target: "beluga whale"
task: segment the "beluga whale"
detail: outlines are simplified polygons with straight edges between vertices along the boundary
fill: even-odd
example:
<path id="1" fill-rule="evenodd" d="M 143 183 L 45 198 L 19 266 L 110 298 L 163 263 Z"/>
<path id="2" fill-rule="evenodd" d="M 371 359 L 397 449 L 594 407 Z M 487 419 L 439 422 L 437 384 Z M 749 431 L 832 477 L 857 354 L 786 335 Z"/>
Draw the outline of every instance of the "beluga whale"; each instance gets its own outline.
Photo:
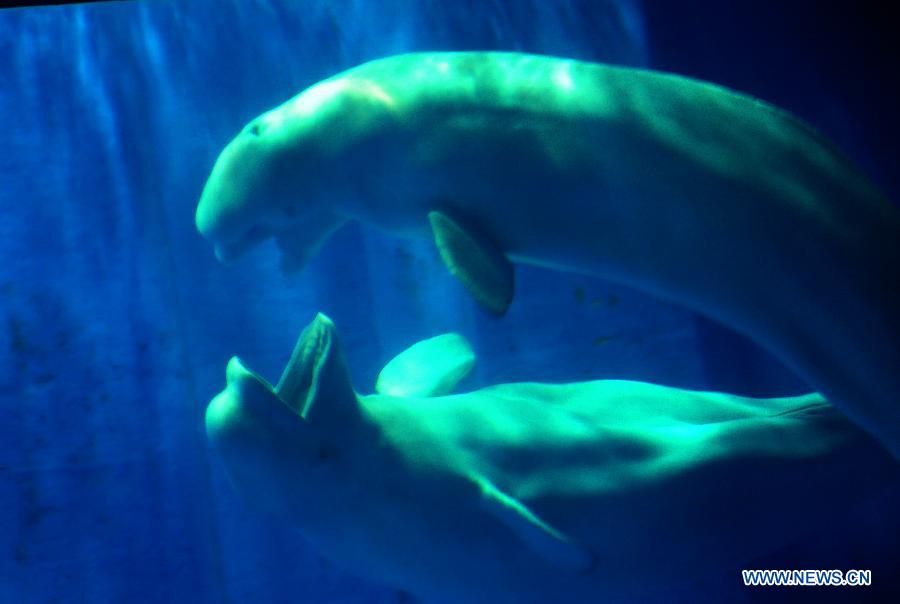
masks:
<path id="1" fill-rule="evenodd" d="M 226 388 L 210 402 L 205 415 L 207 435 L 233 484 L 248 503 L 299 530 L 324 556 L 362 577 L 403 590 L 431 604 L 521 604 L 671 601 L 672 596 L 727 575 L 734 584 L 743 565 L 835 522 L 862 500 L 900 479 L 900 466 L 883 448 L 817 394 L 775 399 L 749 399 L 722 393 L 690 391 L 639 382 L 608 380 L 564 384 L 510 383 L 454 394 L 475 359 L 467 343 L 453 333 L 414 345 L 383 368 L 374 394 L 360 395 L 353 389 L 333 322 L 319 314 L 301 334 L 280 379 L 273 385 L 232 357 L 226 368 Z"/>
<path id="2" fill-rule="evenodd" d="M 252 121 L 220 152 L 196 209 L 196 226 L 222 261 L 232 261 L 263 240 L 274 238 L 282 253 L 285 272 L 302 269 L 333 231 L 348 221 L 362 221 L 399 236 L 432 237 L 445 264 L 482 306 L 501 315 L 514 298 L 513 262 L 594 275 L 634 287 L 717 320 L 761 344 L 900 458 L 900 212 L 857 167 L 827 139 L 789 113 L 756 99 L 713 84 L 671 74 L 543 56 L 497 52 L 438 52 L 398 55 L 366 63 L 318 83 Z"/>

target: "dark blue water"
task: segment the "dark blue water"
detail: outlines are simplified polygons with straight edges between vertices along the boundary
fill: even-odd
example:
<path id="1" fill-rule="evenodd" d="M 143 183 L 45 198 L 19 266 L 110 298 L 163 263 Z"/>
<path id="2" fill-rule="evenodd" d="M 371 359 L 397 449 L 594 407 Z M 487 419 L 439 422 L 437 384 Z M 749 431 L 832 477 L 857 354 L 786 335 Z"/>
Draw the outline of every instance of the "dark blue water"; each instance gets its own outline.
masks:
<path id="1" fill-rule="evenodd" d="M 762 396 L 804 392 L 804 384 L 750 342 L 703 318 L 601 280 L 518 266 L 516 302 L 502 321 L 481 312 L 442 267 L 430 244 L 395 240 L 355 225 L 340 231 L 300 277 L 281 277 L 274 248 L 266 246 L 233 268 L 221 267 L 194 229 L 193 212 L 204 181 L 220 149 L 249 119 L 321 78 L 368 59 L 411 50 L 464 49 L 518 50 L 670 70 L 719 82 L 774 102 L 804 117 L 843 147 L 895 199 L 899 198 L 896 28 L 874 10 L 843 13 L 808 3 L 744 3 L 601 1 L 389 1 L 185 0 L 169 2 L 127 2 L 0 11 L 0 602 L 396 602 L 395 591 L 351 578 L 319 557 L 295 532 L 245 508 L 208 450 L 201 423 L 205 404 L 222 387 L 225 361 L 236 353 L 266 377 L 277 378 L 299 330 L 321 309 L 337 322 L 357 390 L 371 391 L 380 366 L 411 342 L 451 329 L 466 334 L 479 354 L 477 385 L 519 380 L 568 381 L 613 377 Z M 772 568 L 792 568 L 812 552 L 826 552 L 836 568 L 874 568 L 877 581 L 900 569 L 900 539 L 894 498 L 868 501 L 805 544 L 771 554 Z M 764 601 L 797 595 L 736 590 L 737 577 L 711 577 L 700 593 L 680 596 L 686 601 Z"/>

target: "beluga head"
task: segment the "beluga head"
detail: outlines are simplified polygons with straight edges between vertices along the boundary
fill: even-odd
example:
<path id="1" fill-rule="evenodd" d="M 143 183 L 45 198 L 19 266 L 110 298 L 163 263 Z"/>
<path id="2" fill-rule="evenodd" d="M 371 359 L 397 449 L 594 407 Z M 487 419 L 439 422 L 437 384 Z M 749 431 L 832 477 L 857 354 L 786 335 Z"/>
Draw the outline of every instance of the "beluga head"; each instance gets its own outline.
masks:
<path id="1" fill-rule="evenodd" d="M 360 423 L 356 394 L 353 390 L 331 321 L 321 313 L 302 333 L 281 378 L 275 386 L 247 368 L 234 356 L 226 368 L 226 388 L 213 399 L 207 409 L 205 418 L 207 437 L 223 461 L 229 477 L 236 489 L 251 499 L 254 506 L 273 515 L 312 530 L 317 526 L 316 519 L 328 516 L 332 507 L 348 499 L 343 487 L 348 483 L 337 478 L 347 472 L 346 466 L 355 456 L 363 427 Z"/>
<path id="2" fill-rule="evenodd" d="M 205 186 L 196 210 L 195 220 L 198 231 L 213 244 L 217 258 L 224 263 L 233 262 L 261 242 L 274 237 L 282 253 L 282 268 L 287 274 L 302 269 L 331 233 L 348 219 L 341 211 L 342 203 L 359 195 L 377 155 L 369 148 L 372 137 L 389 119 L 390 99 L 371 85 L 346 77 L 338 76 L 310 87 L 282 105 L 255 118 L 226 146 L 219 156 Z"/>

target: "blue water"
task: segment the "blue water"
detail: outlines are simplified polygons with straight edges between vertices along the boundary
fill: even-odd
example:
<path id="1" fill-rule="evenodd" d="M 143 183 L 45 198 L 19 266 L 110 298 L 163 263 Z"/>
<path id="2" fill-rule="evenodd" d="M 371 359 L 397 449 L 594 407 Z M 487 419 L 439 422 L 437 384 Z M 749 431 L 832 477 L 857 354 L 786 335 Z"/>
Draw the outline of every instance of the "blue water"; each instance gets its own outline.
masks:
<path id="1" fill-rule="evenodd" d="M 468 336 L 479 355 L 475 385 L 519 380 L 568 381 L 614 377 L 760 396 L 801 393 L 804 384 L 750 342 L 695 314 L 597 279 L 518 266 L 516 302 L 501 321 L 482 313 L 445 271 L 429 243 L 396 240 L 353 224 L 337 233 L 301 276 L 281 277 L 274 248 L 265 246 L 234 267 L 221 267 L 194 228 L 192 211 L 218 151 L 248 120 L 315 81 L 363 61 L 398 52 L 438 49 L 506 49 L 665 69 L 719 82 L 779 104 L 810 121 L 847 151 L 895 199 L 899 198 L 896 44 L 882 16 L 753 3 L 599 1 L 394 1 L 182 0 L 0 10 L 0 602 L 397 602 L 395 591 L 350 577 L 321 558 L 296 533 L 248 509 L 233 491 L 208 448 L 201 424 L 205 404 L 223 385 L 225 360 L 236 353 L 271 380 L 279 375 L 300 328 L 321 309 L 337 322 L 357 390 L 371 391 L 380 366 L 413 341 L 453 329 Z M 828 552 L 835 568 L 874 568 L 877 582 L 900 570 L 900 534 L 894 500 L 872 500 L 797 548 L 772 553 L 772 568 L 790 568 L 811 551 Z M 767 601 L 791 594 L 736 589 L 737 578 L 711 577 L 700 593 L 679 596 L 685 601 Z M 845 594 L 860 602 L 876 592 Z"/>

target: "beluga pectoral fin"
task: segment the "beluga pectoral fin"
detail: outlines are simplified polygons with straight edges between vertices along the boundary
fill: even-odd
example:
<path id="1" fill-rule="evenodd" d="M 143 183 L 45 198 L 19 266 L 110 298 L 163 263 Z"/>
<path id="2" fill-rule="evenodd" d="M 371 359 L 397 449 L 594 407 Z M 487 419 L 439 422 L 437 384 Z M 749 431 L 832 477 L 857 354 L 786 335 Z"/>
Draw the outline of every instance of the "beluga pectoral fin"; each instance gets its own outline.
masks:
<path id="1" fill-rule="evenodd" d="M 486 511 L 497 518 L 515 533 L 529 549 L 555 566 L 565 570 L 577 573 L 590 572 L 596 564 L 596 556 L 588 549 L 574 542 L 567 536 L 542 520 L 520 501 L 499 489 L 487 479 L 479 477 L 475 481 L 481 491 L 481 502 Z"/>
<path id="2" fill-rule="evenodd" d="M 377 393 L 386 395 L 410 397 L 428 397 L 439 396 L 450 393 L 470 372 L 475 362 L 475 356 L 469 343 L 463 336 L 455 333 L 446 333 L 414 344 L 393 358 L 380 372 L 375 387 Z"/>
<path id="3" fill-rule="evenodd" d="M 428 215 L 435 243 L 444 263 L 450 271 L 479 303 L 492 312 L 501 315 L 505 313 L 513 297 L 514 288 L 512 264 L 494 243 L 462 226 L 442 212 L 432 211 Z"/>

